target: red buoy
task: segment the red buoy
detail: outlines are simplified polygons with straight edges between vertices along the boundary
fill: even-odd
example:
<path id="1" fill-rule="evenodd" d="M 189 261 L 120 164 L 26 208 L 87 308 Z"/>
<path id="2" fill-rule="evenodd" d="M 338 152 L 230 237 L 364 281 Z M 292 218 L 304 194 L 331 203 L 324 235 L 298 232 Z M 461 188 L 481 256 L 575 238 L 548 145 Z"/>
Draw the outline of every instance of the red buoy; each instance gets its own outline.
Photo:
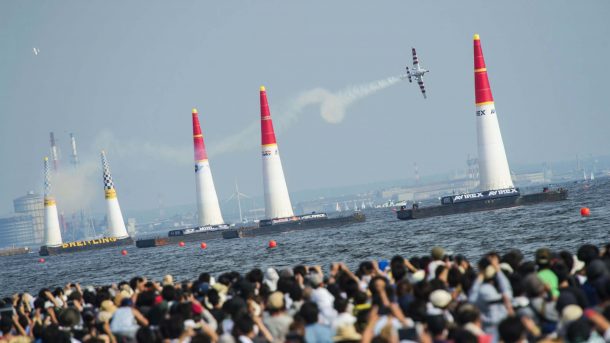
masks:
<path id="1" fill-rule="evenodd" d="M 45 261 L 45 259 L 43 258 L 39 258 L 38 262 L 39 260 L 39 263 L 44 263 Z"/>
<path id="2" fill-rule="evenodd" d="M 121 252 L 122 255 L 125 256 L 128 254 L 127 250 L 123 249 Z"/>
<path id="3" fill-rule="evenodd" d="M 581 216 L 586 217 L 590 216 L 590 209 L 586 207 L 582 207 L 584 208 L 581 208 L 580 212 Z"/>
<path id="4" fill-rule="evenodd" d="M 206 249 L 207 248 L 207 244 L 204 242 L 202 242 L 200 246 L 202 250 L 203 249 Z"/>
<path id="5" fill-rule="evenodd" d="M 268 244 L 268 247 L 271 248 L 275 248 L 277 246 L 277 242 L 274 240 L 270 240 Z"/>
<path id="6" fill-rule="evenodd" d="M 186 246 L 185 245 L 185 244 L 182 240 L 180 243 L 179 241 L 179 246 L 182 247 Z"/>

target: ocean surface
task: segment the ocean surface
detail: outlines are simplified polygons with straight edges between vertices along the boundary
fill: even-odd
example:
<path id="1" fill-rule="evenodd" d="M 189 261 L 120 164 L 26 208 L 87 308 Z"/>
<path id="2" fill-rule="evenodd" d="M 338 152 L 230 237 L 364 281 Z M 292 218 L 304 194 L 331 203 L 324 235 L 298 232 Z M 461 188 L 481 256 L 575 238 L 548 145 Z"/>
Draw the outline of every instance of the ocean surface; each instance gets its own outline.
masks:
<path id="1" fill-rule="evenodd" d="M 530 258 L 536 249 L 543 246 L 575 252 L 578 246 L 587 243 L 602 245 L 610 242 L 610 178 L 603 178 L 587 184 L 581 182 L 562 185 L 570 190 L 567 201 L 491 211 L 407 221 L 397 220 L 394 212 L 389 208 L 365 210 L 367 221 L 337 229 L 318 229 L 290 232 L 272 236 L 228 240 L 218 239 L 207 241 L 207 249 L 201 249 L 198 242 L 187 242 L 184 248 L 176 244 L 157 248 L 139 249 L 134 246 L 127 247 L 128 255 L 121 256 L 122 247 L 47 257 L 45 263 L 38 263 L 38 253 L 0 258 L 0 296 L 4 297 L 17 292 L 38 292 L 39 288 L 62 286 L 70 282 L 78 282 L 82 285 L 102 285 L 129 279 L 134 276 L 141 275 L 159 280 L 166 274 L 172 274 L 175 280 L 196 279 L 201 272 L 209 272 L 216 276 L 222 272 L 233 270 L 245 272 L 254 267 L 291 267 L 298 264 L 321 265 L 326 271 L 332 261 L 343 261 L 354 269 L 361 261 L 373 259 L 388 259 L 397 254 L 407 257 L 428 254 L 432 247 L 438 245 L 454 253 L 462 253 L 474 263 L 483 254 L 492 250 L 503 252 L 510 248 L 519 248 Z M 580 216 L 580 207 L 589 207 L 592 215 L 586 218 Z M 277 240 L 277 248 L 267 249 L 269 239 Z"/>

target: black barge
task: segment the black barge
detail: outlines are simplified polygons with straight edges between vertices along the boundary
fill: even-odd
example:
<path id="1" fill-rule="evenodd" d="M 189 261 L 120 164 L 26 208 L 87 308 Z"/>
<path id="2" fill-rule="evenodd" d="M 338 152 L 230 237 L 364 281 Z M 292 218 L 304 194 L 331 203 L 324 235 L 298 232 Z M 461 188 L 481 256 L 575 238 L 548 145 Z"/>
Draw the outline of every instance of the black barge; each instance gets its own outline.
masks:
<path id="1" fill-rule="evenodd" d="M 97 250 L 106 248 L 133 245 L 133 239 L 129 236 L 121 239 L 114 237 L 106 237 L 88 240 L 69 242 L 64 243 L 58 246 L 41 246 L 39 252 L 39 256 L 59 255 L 59 254 L 80 252 L 84 251 Z"/>
<path id="2" fill-rule="evenodd" d="M 448 215 L 491 210 L 548 202 L 553 202 L 567 199 L 568 192 L 566 189 L 560 188 L 556 190 L 551 190 L 544 188 L 543 192 L 530 194 L 521 195 L 518 188 L 502 189 L 448 196 L 441 198 L 441 205 L 425 207 L 420 207 L 415 204 L 409 209 L 403 206 L 396 213 L 399 220 L 408 220 Z"/>
<path id="3" fill-rule="evenodd" d="M 365 221 L 366 217 L 362 212 L 355 212 L 354 215 L 330 218 L 324 213 L 315 213 L 304 215 L 285 218 L 281 218 L 261 220 L 258 227 L 246 227 L 228 230 L 222 233 L 223 238 L 228 239 L 259 236 L 263 235 L 274 234 L 292 231 L 320 228 L 327 228 L 338 227 Z"/>
<path id="4" fill-rule="evenodd" d="M 189 228 L 177 229 L 169 231 L 166 237 L 143 238 L 136 240 L 136 247 L 141 248 L 147 248 L 167 245 L 169 244 L 183 242 L 199 241 L 222 238 L 223 236 L 223 232 L 229 231 L 229 225 L 225 224 L 221 224 L 219 225 L 211 225 Z"/>

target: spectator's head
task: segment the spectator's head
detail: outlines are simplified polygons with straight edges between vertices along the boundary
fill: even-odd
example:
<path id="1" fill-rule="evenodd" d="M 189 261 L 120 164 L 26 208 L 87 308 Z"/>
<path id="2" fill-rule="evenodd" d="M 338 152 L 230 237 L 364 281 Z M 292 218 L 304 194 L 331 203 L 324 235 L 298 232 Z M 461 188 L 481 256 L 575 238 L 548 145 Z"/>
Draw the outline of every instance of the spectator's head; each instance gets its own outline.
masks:
<path id="1" fill-rule="evenodd" d="M 285 308 L 284 300 L 284 296 L 282 292 L 277 291 L 270 294 L 267 300 L 267 309 L 268 309 L 270 313 L 275 313 L 283 311 Z"/>
<path id="2" fill-rule="evenodd" d="M 430 255 L 433 261 L 439 261 L 443 259 L 445 255 L 445 250 L 441 247 L 436 246 L 431 249 L 431 253 Z"/>
<path id="3" fill-rule="evenodd" d="M 5 335 L 9 334 L 13 328 L 13 321 L 11 317 L 9 316 L 4 316 L 0 317 L 0 331 Z"/>
<path id="4" fill-rule="evenodd" d="M 512 316 L 506 318 L 499 324 L 498 331 L 500 338 L 503 343 L 514 343 L 523 342 L 526 338 L 526 329 L 519 317 Z"/>
<path id="5" fill-rule="evenodd" d="M 587 265 L 592 261 L 599 258 L 599 249 L 594 245 L 589 244 L 585 244 L 580 247 L 577 252 L 577 256 L 579 260 L 583 262 Z"/>
<path id="6" fill-rule="evenodd" d="M 202 283 L 207 283 L 209 284 L 211 280 L 211 275 L 209 273 L 205 272 L 204 272 L 200 274 L 198 278 L 198 281 Z"/>
<path id="7" fill-rule="evenodd" d="M 294 302 L 303 300 L 303 289 L 296 283 L 294 283 L 289 292 L 289 297 L 290 295 L 291 300 L 296 301 Z"/>
<path id="8" fill-rule="evenodd" d="M 536 263 L 537 264 L 539 269 L 547 268 L 550 266 L 552 257 L 551 255 L 551 251 L 547 248 L 541 248 L 536 251 L 535 255 L 535 259 Z"/>
<path id="9" fill-rule="evenodd" d="M 263 281 L 264 275 L 262 270 L 258 268 L 255 268 L 246 274 L 246 278 L 249 282 L 253 283 L 257 283 L 261 284 Z"/>
<path id="10" fill-rule="evenodd" d="M 522 262 L 524 257 L 520 250 L 516 249 L 512 249 L 502 256 L 501 261 L 503 263 L 507 263 L 511 267 L 514 272 L 518 269 Z"/>
<path id="11" fill-rule="evenodd" d="M 62 327 L 71 328 L 75 326 L 80 323 L 81 316 L 79 312 L 74 308 L 67 308 L 63 310 L 62 310 L 60 314 L 58 319 L 59 323 Z"/>
<path id="12" fill-rule="evenodd" d="M 179 315 L 171 315 L 171 316 L 161 321 L 160 326 L 160 332 L 164 339 L 168 339 L 173 340 L 179 338 L 184 330 L 184 319 Z"/>
<path id="13" fill-rule="evenodd" d="M 585 319 L 580 319 L 582 320 L 577 320 L 571 323 L 567 327 L 566 333 L 566 337 L 567 342 L 572 343 L 578 343 L 587 342 L 591 335 L 593 328 L 590 322 Z"/>
<path id="14" fill-rule="evenodd" d="M 445 319 L 443 315 L 434 315 L 432 316 L 428 316 L 426 319 L 427 328 L 430 334 L 434 338 L 443 337 L 447 335 L 447 324 Z"/>
<path id="15" fill-rule="evenodd" d="M 525 277 L 524 281 L 524 285 L 525 291 L 528 297 L 532 298 L 540 296 L 544 294 L 545 288 L 544 284 L 537 274 L 533 273 Z"/>
<path id="16" fill-rule="evenodd" d="M 173 285 L 166 285 L 165 287 L 164 285 L 161 293 L 163 300 L 168 301 L 173 301 L 177 300 L 176 293 L 176 291 Z"/>
<path id="17" fill-rule="evenodd" d="M 455 319 L 458 325 L 462 326 L 471 323 L 478 323 L 480 320 L 480 310 L 474 305 L 470 303 L 465 303 L 457 308 Z"/>
<path id="18" fill-rule="evenodd" d="M 318 322 L 318 318 L 319 312 L 318 306 L 315 303 L 311 302 L 307 302 L 302 305 L 300 310 L 299 313 L 300 315 L 304 320 L 307 325 L 314 324 Z"/>
<path id="19" fill-rule="evenodd" d="M 237 318 L 234 321 L 233 335 L 236 337 L 242 336 L 247 336 L 251 338 L 254 337 L 254 326 L 255 324 L 252 318 L 248 315 L 242 315 Z"/>
<path id="20" fill-rule="evenodd" d="M 602 277 L 607 276 L 608 272 L 608 271 L 604 262 L 598 259 L 594 260 L 593 260 L 588 263 L 586 268 L 587 278 L 590 281 L 594 281 Z"/>
<path id="21" fill-rule="evenodd" d="M 448 338 L 455 343 L 477 343 L 479 342 L 478 337 L 469 331 L 464 329 L 456 329 L 449 333 L 450 334 Z"/>
<path id="22" fill-rule="evenodd" d="M 340 297 L 336 297 L 334 303 L 334 307 L 335 309 L 339 314 L 342 313 L 346 312 L 349 302 L 347 299 Z"/>
<path id="23" fill-rule="evenodd" d="M 295 276 L 299 275 L 304 278 L 307 274 L 307 268 L 303 265 L 298 265 L 293 268 L 293 272 Z"/>
<path id="24" fill-rule="evenodd" d="M 407 274 L 407 270 L 405 264 L 405 260 L 402 256 L 396 255 L 391 259 L 390 266 L 391 271 L 393 279 L 397 282 L 403 279 L 404 279 Z"/>
<path id="25" fill-rule="evenodd" d="M 132 290 L 138 290 L 142 291 L 143 290 L 144 282 L 145 281 L 143 277 L 137 276 L 130 280 L 129 284 Z"/>

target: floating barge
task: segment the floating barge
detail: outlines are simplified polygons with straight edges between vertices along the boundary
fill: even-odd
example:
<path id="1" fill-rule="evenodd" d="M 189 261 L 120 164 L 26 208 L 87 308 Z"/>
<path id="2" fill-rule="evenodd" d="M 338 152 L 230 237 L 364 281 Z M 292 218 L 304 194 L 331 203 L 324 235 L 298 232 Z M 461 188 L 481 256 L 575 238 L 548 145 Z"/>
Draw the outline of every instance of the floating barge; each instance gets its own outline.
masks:
<path id="1" fill-rule="evenodd" d="M 105 237 L 97 239 L 78 241 L 64 243 L 58 246 L 41 246 L 39 252 L 40 256 L 59 255 L 59 254 L 80 252 L 94 250 L 131 245 L 133 244 L 133 239 L 129 237 L 119 239 L 115 237 Z"/>
<path id="2" fill-rule="evenodd" d="M 195 241 L 201 241 L 209 239 L 223 238 L 223 232 L 229 231 L 229 225 L 225 224 L 220 225 L 212 225 L 190 228 L 178 229 L 169 231 L 167 237 L 163 237 L 145 238 L 136 240 L 136 247 L 141 248 L 147 248 L 167 245 L 173 243 Z"/>
<path id="3" fill-rule="evenodd" d="M 425 207 L 420 208 L 416 205 L 409 209 L 403 206 L 396 213 L 398 219 L 407 220 L 473 212 L 493 210 L 512 207 L 565 200 L 568 194 L 568 190 L 561 188 L 554 190 L 548 190 L 546 187 L 541 193 L 537 193 L 521 195 L 518 188 L 495 190 L 448 196 L 441 198 L 441 205 Z"/>
<path id="4" fill-rule="evenodd" d="M 311 214 L 285 218 L 261 220 L 258 227 L 245 227 L 223 231 L 222 237 L 226 239 L 261 236 L 263 235 L 274 234 L 292 231 L 310 229 L 338 227 L 366 221 L 366 217 L 362 212 L 357 212 L 349 216 L 330 218 L 324 213 Z"/>

